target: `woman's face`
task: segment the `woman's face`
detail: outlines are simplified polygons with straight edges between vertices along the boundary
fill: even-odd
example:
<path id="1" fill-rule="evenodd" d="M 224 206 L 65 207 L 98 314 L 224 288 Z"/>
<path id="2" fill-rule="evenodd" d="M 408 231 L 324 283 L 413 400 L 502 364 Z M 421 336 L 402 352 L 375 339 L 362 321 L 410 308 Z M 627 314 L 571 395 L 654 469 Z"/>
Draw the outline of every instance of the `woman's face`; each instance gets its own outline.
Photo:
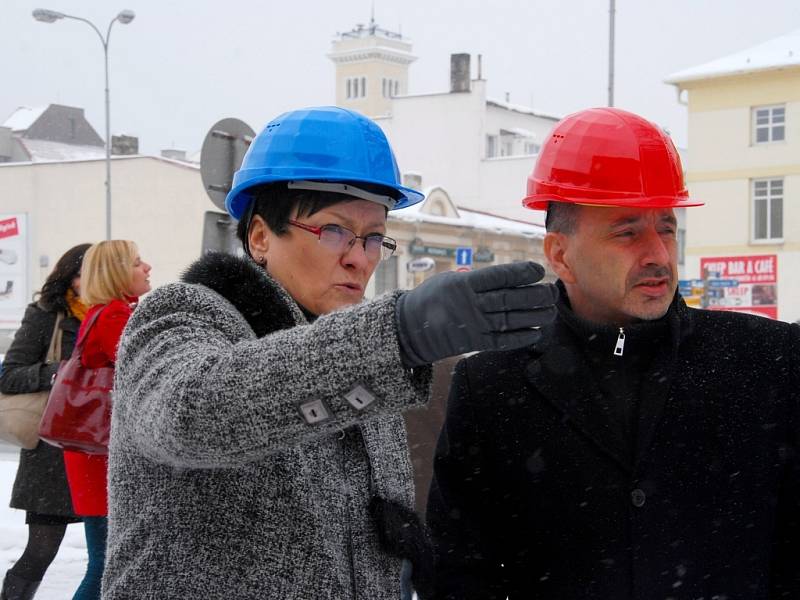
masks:
<path id="1" fill-rule="evenodd" d="M 151 270 L 151 266 L 145 262 L 138 256 L 137 256 L 134 262 L 133 269 L 133 273 L 131 287 L 128 294 L 133 297 L 139 297 L 151 290 L 149 279 L 149 274 Z"/>
<path id="2" fill-rule="evenodd" d="M 70 286 L 76 296 L 79 297 L 80 295 L 80 287 L 81 277 L 79 273 L 77 276 L 72 279 Z"/>
<path id="3" fill-rule="evenodd" d="M 313 314 L 320 315 L 358 303 L 363 299 L 366 286 L 380 259 L 367 257 L 361 239 L 356 239 L 354 244 L 342 252 L 336 252 L 321 244 L 317 235 L 299 227 L 290 225 L 287 232 L 279 237 L 264 226 L 266 250 L 263 254 L 267 261 L 268 272 L 280 283 L 298 303 Z M 365 200 L 355 200 L 332 205 L 310 216 L 298 217 L 294 212 L 291 218 L 304 225 L 318 228 L 332 223 L 348 229 L 358 236 L 386 233 L 386 209 L 381 205 Z"/>

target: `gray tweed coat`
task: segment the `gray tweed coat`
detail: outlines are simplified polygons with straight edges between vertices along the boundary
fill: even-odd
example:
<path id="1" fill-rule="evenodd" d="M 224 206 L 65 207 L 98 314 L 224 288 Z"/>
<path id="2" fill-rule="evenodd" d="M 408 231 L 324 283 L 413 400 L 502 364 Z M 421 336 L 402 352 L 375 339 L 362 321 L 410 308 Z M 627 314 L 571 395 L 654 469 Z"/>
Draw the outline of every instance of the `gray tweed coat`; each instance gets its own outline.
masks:
<path id="1" fill-rule="evenodd" d="M 394 318 L 395 294 L 324 316 L 310 325 L 289 295 L 250 261 L 212 253 L 191 266 L 181 283 L 161 287 L 143 299 L 127 326 L 118 352 L 109 462 L 109 531 L 103 594 L 105 600 L 162 598 L 247 599 L 398 599 L 400 560 L 380 548 L 378 528 L 367 507 L 375 494 L 411 509 L 414 500 L 411 470 L 401 412 L 427 402 L 430 385 L 430 368 L 406 370 L 401 365 Z"/>

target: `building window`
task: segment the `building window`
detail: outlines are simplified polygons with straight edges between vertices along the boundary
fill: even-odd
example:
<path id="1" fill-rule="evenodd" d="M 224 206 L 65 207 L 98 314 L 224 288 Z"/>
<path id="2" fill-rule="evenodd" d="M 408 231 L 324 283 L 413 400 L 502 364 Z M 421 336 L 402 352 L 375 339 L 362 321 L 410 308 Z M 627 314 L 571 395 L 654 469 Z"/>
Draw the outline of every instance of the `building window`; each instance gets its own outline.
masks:
<path id="1" fill-rule="evenodd" d="M 534 155 L 538 153 L 540 149 L 540 147 L 537 143 L 525 141 L 525 155 Z"/>
<path id="2" fill-rule="evenodd" d="M 753 131 L 753 139 L 756 144 L 783 141 L 785 138 L 785 106 L 768 106 L 766 107 L 757 107 L 752 109 Z"/>
<path id="3" fill-rule="evenodd" d="M 399 85 L 399 81 L 384 78 L 382 81 L 382 93 L 383 97 L 390 97 L 398 95 Z"/>
<path id="4" fill-rule="evenodd" d="M 366 97 L 366 77 L 355 78 L 348 78 L 346 81 L 346 98 L 351 98 Z"/>
<path id="5" fill-rule="evenodd" d="M 753 241 L 778 241 L 783 239 L 783 178 L 775 179 L 767 179 L 753 180 L 752 196 L 753 200 Z"/>
<path id="6" fill-rule="evenodd" d="M 486 158 L 494 158 L 497 154 L 497 136 L 491 135 L 486 135 Z"/>
<path id="7" fill-rule="evenodd" d="M 378 295 L 398 288 L 398 257 L 395 255 L 386 260 L 379 263 L 375 273 L 375 287 L 376 295 Z"/>

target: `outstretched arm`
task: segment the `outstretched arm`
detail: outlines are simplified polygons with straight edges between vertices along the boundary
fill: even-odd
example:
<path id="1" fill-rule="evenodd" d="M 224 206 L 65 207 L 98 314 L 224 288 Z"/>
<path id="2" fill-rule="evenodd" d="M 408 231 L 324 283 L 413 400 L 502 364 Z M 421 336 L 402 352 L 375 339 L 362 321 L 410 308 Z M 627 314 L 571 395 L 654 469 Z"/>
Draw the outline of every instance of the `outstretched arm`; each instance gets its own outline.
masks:
<path id="1" fill-rule="evenodd" d="M 405 369 L 401 364 L 394 315 L 396 294 L 318 318 L 313 324 L 281 329 L 258 339 L 247 336 L 248 327 L 224 299 L 202 287 L 176 283 L 153 292 L 140 304 L 130 321 L 119 350 L 114 393 L 114 435 L 135 445 L 144 455 L 156 461 L 191 468 L 225 467 L 257 460 L 266 455 L 329 434 L 360 421 L 402 411 L 427 401 L 430 382 L 430 368 Z"/>

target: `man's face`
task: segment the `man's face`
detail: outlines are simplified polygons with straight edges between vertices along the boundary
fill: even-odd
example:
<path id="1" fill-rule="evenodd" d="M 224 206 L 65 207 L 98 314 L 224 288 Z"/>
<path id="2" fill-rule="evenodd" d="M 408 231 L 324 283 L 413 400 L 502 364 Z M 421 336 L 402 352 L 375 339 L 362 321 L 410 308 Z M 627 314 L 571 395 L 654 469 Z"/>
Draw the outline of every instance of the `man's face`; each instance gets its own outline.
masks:
<path id="1" fill-rule="evenodd" d="M 548 233 L 545 240 L 545 251 L 553 269 L 564 283 L 573 309 L 579 316 L 597 323 L 624 325 L 637 320 L 655 320 L 665 315 L 674 296 L 677 284 L 677 226 L 673 209 L 652 209 L 580 206 L 576 230 L 573 234 Z"/>

